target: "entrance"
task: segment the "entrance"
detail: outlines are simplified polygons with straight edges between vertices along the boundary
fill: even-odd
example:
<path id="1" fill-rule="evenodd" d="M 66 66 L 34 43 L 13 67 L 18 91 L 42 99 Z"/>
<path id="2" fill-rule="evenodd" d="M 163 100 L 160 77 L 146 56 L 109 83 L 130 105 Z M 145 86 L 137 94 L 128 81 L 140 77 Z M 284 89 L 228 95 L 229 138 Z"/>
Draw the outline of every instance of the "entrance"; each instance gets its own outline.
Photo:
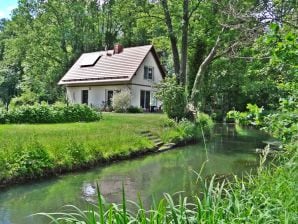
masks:
<path id="1" fill-rule="evenodd" d="M 140 99 L 140 104 L 141 108 L 148 110 L 150 109 L 150 91 L 141 90 Z"/>

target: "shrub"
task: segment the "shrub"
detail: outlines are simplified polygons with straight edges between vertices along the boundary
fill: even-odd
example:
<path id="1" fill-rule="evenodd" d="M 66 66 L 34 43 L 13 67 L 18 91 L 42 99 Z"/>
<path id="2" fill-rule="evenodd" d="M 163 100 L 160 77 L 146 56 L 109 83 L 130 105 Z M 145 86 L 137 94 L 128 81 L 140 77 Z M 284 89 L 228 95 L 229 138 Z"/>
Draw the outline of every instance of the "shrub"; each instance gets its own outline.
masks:
<path id="1" fill-rule="evenodd" d="M 30 178 L 41 176 L 45 174 L 45 170 L 51 169 L 53 166 L 53 161 L 50 157 L 48 153 L 41 144 L 37 142 L 33 142 L 27 146 L 25 150 L 20 153 L 21 152 L 15 152 L 12 157 L 11 157 L 9 162 L 10 166 L 10 169 L 13 175 L 11 176 L 15 176 L 23 178 L 29 177 Z"/>
<path id="2" fill-rule="evenodd" d="M 138 107 L 130 106 L 129 108 L 128 106 L 127 112 L 130 113 L 141 113 L 144 111 L 142 109 Z"/>
<path id="3" fill-rule="evenodd" d="M 238 124 L 246 126 L 250 125 L 254 126 L 258 126 L 258 127 L 262 126 L 264 117 L 263 108 L 264 107 L 259 108 L 256 104 L 247 104 L 247 107 L 245 107 L 249 110 L 246 112 L 241 112 L 233 110 L 228 112 L 227 114 L 227 118 L 230 119 L 234 119 Z"/>
<path id="4" fill-rule="evenodd" d="M 79 104 L 69 105 L 60 104 L 54 105 L 49 105 L 45 103 L 40 104 L 30 105 L 25 105 L 18 107 L 12 109 L 7 112 L 3 111 L 0 111 L 0 123 L 60 123 L 64 122 L 95 121 L 99 120 L 101 118 L 100 114 L 86 105 Z"/>
<path id="5" fill-rule="evenodd" d="M 167 77 L 164 82 L 160 83 L 157 87 L 158 88 L 157 97 L 159 99 L 163 102 L 163 109 L 168 116 L 169 118 L 174 119 L 178 121 L 185 117 L 187 103 L 186 96 L 184 89 L 184 87 L 177 84 L 176 79 L 173 77 Z"/>
<path id="6" fill-rule="evenodd" d="M 214 123 L 211 117 L 208 115 L 204 113 L 201 112 L 197 114 L 196 123 L 199 127 L 200 125 L 200 134 L 203 130 L 205 136 L 210 136 L 212 133 L 214 125 Z"/>
<path id="7" fill-rule="evenodd" d="M 196 138 L 195 133 L 196 135 L 196 125 L 188 120 L 186 119 L 182 119 L 178 124 L 178 129 L 181 133 L 181 138 L 186 140 L 190 140 Z"/>
<path id="8" fill-rule="evenodd" d="M 86 159 L 85 155 L 86 153 L 84 145 L 81 143 L 76 142 L 72 140 L 68 143 L 68 144 L 66 148 L 67 153 L 70 158 L 71 162 L 71 165 L 83 165 L 85 163 Z"/>
<path id="9" fill-rule="evenodd" d="M 4 108 L 0 108 L 0 122 L 1 124 L 8 123 L 7 118 L 7 112 Z"/>
<path id="10" fill-rule="evenodd" d="M 165 117 L 162 121 L 164 127 L 174 127 L 178 124 L 172 119 L 166 118 Z"/>
<path id="11" fill-rule="evenodd" d="M 130 105 L 131 99 L 130 95 L 130 91 L 128 90 L 122 90 L 121 92 L 115 93 L 112 99 L 112 106 L 116 113 L 117 112 L 126 112 Z"/>
<path id="12" fill-rule="evenodd" d="M 294 96 L 287 99 L 281 99 L 280 103 L 279 110 L 274 113 L 267 115 L 264 120 L 265 127 L 263 128 L 268 132 L 269 132 L 278 138 L 285 142 L 296 141 L 298 140 L 298 101 L 297 97 Z"/>

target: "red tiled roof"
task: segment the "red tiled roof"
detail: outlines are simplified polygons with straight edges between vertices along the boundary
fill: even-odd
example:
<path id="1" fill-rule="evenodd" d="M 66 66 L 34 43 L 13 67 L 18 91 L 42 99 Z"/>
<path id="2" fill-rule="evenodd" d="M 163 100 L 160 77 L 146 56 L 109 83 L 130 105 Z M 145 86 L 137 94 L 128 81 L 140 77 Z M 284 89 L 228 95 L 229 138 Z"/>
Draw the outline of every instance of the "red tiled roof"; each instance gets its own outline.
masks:
<path id="1" fill-rule="evenodd" d="M 60 85 L 64 85 L 82 83 L 94 83 L 122 81 L 129 81 L 133 76 L 149 52 L 152 51 L 162 73 L 164 73 L 161 67 L 160 63 L 158 59 L 155 51 L 152 45 L 147 45 L 145 46 L 124 48 L 120 54 L 113 54 L 113 50 L 88 53 L 83 53 L 80 57 L 64 76 L 59 82 Z"/>

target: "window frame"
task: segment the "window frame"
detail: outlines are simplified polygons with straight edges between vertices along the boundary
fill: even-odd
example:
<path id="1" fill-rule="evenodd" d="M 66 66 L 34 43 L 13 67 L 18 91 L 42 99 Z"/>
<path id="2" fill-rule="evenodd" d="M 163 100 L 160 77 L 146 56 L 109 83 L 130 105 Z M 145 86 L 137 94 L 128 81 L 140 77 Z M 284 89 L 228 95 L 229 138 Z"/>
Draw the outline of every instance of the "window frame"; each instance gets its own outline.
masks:
<path id="1" fill-rule="evenodd" d="M 149 66 L 145 65 L 144 68 L 144 72 L 143 76 L 144 80 L 152 80 L 153 82 L 154 78 L 154 68 L 153 66 Z M 149 77 L 150 76 L 152 77 Z"/>

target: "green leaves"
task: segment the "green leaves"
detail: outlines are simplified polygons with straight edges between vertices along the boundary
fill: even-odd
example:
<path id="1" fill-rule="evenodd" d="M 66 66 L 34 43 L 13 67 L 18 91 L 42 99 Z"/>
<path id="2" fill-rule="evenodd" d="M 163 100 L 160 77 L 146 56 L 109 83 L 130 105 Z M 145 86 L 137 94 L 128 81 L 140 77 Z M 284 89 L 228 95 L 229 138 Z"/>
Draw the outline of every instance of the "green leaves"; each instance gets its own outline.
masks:
<path id="1" fill-rule="evenodd" d="M 6 112 L 4 110 L 0 110 L 0 123 L 58 123 L 87 121 L 88 122 L 93 121 L 97 121 L 101 119 L 101 115 L 97 112 L 91 108 L 86 105 L 75 104 L 73 105 L 67 105 L 61 104 L 49 105 L 45 103 L 40 104 L 30 105 L 25 105 L 13 108 Z"/>
<path id="2" fill-rule="evenodd" d="M 162 83 L 158 84 L 157 89 L 158 89 L 157 96 L 163 103 L 163 110 L 165 111 L 169 118 L 174 119 L 178 121 L 185 117 L 187 101 L 185 91 L 183 86 L 177 84 L 175 77 L 167 77 Z"/>

